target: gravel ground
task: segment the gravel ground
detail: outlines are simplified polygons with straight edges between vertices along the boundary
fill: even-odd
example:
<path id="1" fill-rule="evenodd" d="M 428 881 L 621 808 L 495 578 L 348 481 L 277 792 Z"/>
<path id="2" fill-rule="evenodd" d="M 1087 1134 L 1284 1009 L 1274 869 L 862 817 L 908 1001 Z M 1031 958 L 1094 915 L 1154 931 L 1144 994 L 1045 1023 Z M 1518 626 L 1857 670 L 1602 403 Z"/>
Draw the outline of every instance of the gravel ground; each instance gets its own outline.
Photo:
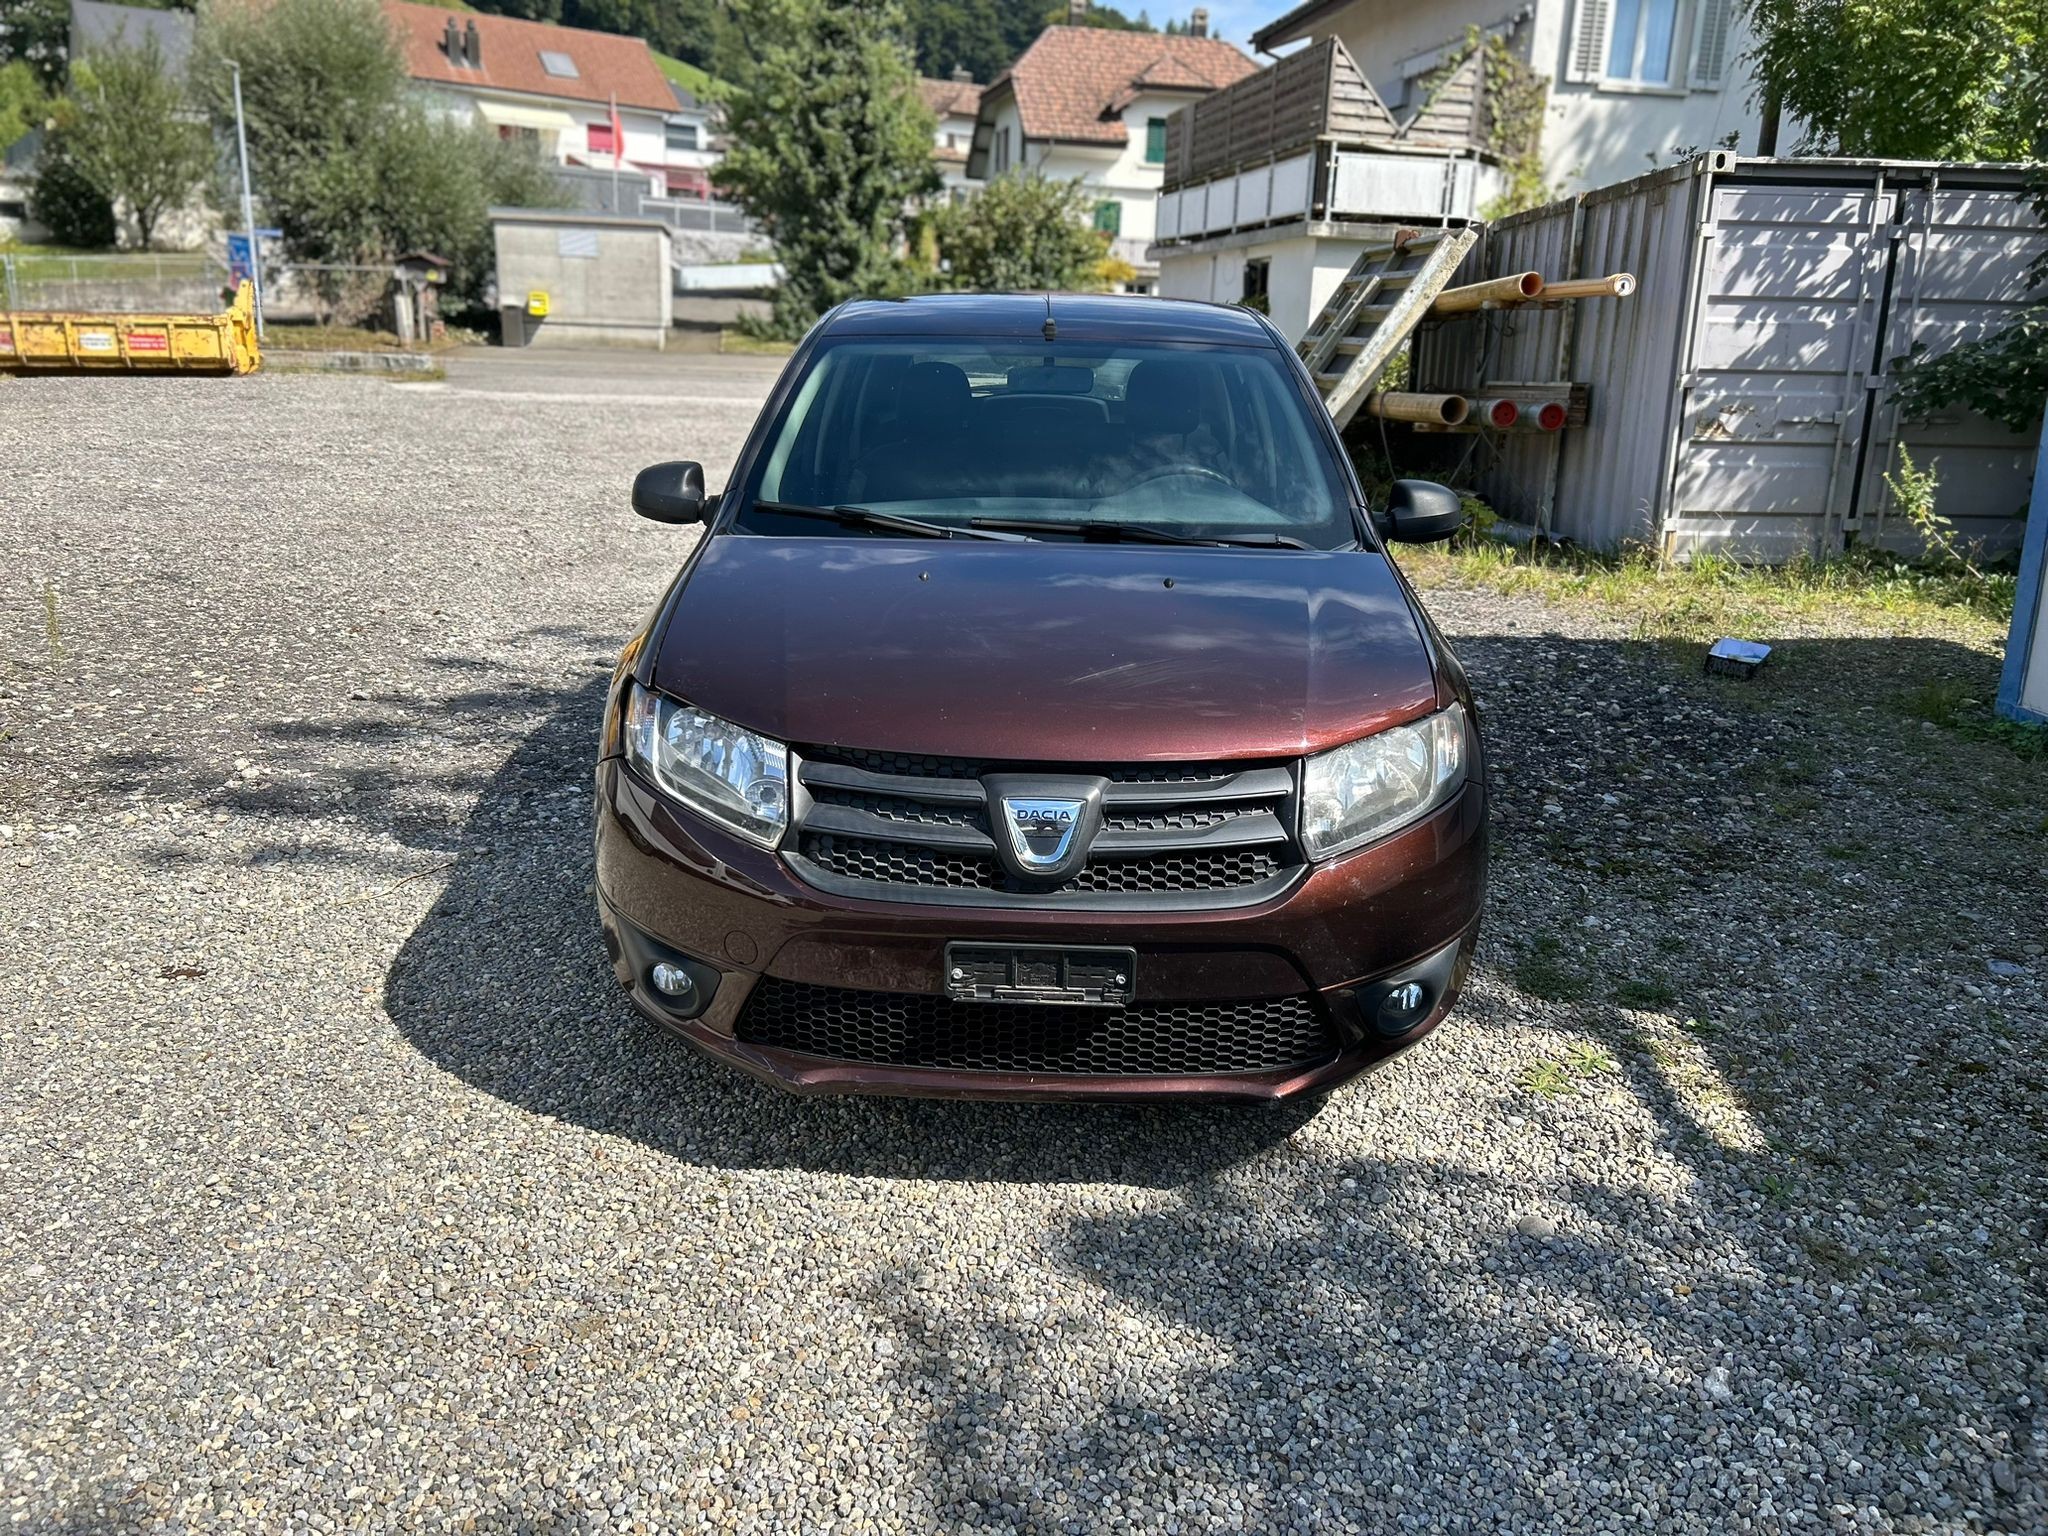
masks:
<path id="1" fill-rule="evenodd" d="M 564 369 L 500 357 L 456 364 L 447 387 L 303 376 L 230 381 L 0 380 L 6 570 L 0 573 L 0 1506 L 15 1530 L 1953 1531 L 2048 1529 L 2042 1320 L 2046 768 L 1902 718 L 1887 702 L 1900 676 L 1986 673 L 1977 650 L 1839 632 L 1794 639 L 1755 684 L 1719 682 L 1603 614 L 1471 591 L 1431 597 L 1479 684 L 1501 785 L 1491 925 L 1467 1007 L 1430 1042 L 1301 1125 L 1262 1115 L 791 1100 L 708 1065 L 630 1015 L 610 983 L 589 897 L 589 763 L 606 658 L 661 587 L 688 537 L 631 519 L 624 493 L 642 461 L 694 452 L 719 482 L 775 365 L 717 360 Z"/>

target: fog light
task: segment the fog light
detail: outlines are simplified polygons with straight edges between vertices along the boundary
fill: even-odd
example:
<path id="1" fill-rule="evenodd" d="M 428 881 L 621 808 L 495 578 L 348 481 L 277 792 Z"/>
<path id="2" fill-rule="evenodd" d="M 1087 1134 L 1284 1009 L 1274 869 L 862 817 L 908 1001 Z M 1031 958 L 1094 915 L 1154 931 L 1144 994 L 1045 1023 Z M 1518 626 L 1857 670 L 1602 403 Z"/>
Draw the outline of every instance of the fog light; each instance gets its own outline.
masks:
<path id="1" fill-rule="evenodd" d="M 658 962 L 651 968 L 650 979 L 653 987 L 667 997 L 680 999 L 686 997 L 693 991 L 694 983 L 689 973 L 681 967 L 665 962 Z"/>
<path id="2" fill-rule="evenodd" d="M 1428 1011 L 1433 995 L 1429 987 L 1421 980 L 1408 980 L 1389 987 L 1379 1001 L 1375 1023 L 1380 1035 L 1391 1038 L 1404 1035 L 1421 1023 Z"/>

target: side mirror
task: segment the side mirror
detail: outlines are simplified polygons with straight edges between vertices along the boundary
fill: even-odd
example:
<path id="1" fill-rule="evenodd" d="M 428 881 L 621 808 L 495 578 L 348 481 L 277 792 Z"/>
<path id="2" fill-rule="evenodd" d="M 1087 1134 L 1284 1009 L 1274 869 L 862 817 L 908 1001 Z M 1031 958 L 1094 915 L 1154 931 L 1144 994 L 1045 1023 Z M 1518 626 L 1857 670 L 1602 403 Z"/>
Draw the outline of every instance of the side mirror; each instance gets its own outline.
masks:
<path id="1" fill-rule="evenodd" d="M 689 461 L 672 461 L 652 465 L 639 472 L 634 481 L 631 496 L 632 509 L 641 516 L 654 521 L 671 524 L 690 524 L 703 520 L 707 501 L 702 465 Z"/>
<path id="2" fill-rule="evenodd" d="M 1374 518 L 1375 526 L 1384 538 L 1392 542 L 1419 544 L 1438 542 L 1449 538 L 1463 526 L 1465 517 L 1461 496 L 1441 484 L 1419 480 L 1404 479 L 1393 482 L 1385 513 Z"/>

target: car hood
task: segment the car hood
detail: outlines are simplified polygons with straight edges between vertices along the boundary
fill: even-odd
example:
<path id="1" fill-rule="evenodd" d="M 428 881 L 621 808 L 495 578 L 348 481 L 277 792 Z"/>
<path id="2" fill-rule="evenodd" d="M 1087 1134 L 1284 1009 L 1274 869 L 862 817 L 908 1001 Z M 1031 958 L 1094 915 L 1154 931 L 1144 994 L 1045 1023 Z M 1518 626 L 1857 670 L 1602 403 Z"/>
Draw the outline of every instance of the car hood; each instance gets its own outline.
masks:
<path id="1" fill-rule="evenodd" d="M 1118 545 L 715 535 L 693 566 L 658 642 L 652 685 L 745 726 L 790 742 L 944 756 L 1062 762 L 1158 761 L 1290 755 L 1337 743 L 1428 710 L 1437 695 L 1430 657 L 1405 591 L 1382 554 Z"/>

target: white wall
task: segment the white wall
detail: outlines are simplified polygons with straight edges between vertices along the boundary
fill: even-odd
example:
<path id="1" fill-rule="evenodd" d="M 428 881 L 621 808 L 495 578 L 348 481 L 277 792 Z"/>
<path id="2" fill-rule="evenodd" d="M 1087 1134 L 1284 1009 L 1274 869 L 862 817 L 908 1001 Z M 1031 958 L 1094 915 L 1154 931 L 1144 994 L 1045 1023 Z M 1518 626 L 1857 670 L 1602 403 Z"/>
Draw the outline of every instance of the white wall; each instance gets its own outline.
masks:
<path id="1" fill-rule="evenodd" d="M 1741 60 L 1753 40 L 1739 13 L 1732 16 L 1727 73 L 1719 89 L 1688 89 L 1695 12 L 1692 5 L 1681 0 L 1678 22 L 1679 85 L 1666 89 L 1571 83 L 1564 79 L 1576 18 L 1575 0 L 1542 0 L 1534 21 L 1531 61 L 1553 79 L 1543 148 L 1548 178 L 1561 192 L 1574 192 L 1627 179 L 1674 162 L 1680 149 L 1696 152 L 1717 148 L 1728 133 L 1736 133 L 1738 151 L 1756 154 L 1762 117 L 1751 101 L 1755 85 Z"/>
<path id="2" fill-rule="evenodd" d="M 1366 245 L 1363 241 L 1316 239 L 1298 236 L 1207 254 L 1164 252 L 1161 257 L 1158 292 L 1163 296 L 1233 304 L 1242 298 L 1245 265 L 1254 259 L 1269 258 L 1269 318 L 1290 342 L 1298 341 Z"/>
<path id="3" fill-rule="evenodd" d="M 1530 64 L 1552 82 L 1543 147 L 1547 180 L 1562 194 L 1627 179 L 1673 161 L 1675 149 L 1714 149 L 1731 130 L 1739 135 L 1738 149 L 1755 154 L 1760 117 L 1750 102 L 1753 84 L 1740 62 L 1751 38 L 1739 15 L 1732 17 L 1726 77 L 1719 89 L 1693 90 L 1687 84 L 1697 0 L 1681 0 L 1677 26 L 1680 85 L 1666 89 L 1572 83 L 1565 78 L 1579 0 L 1535 0 L 1533 16 L 1516 38 L 1527 45 Z M 1364 0 L 1316 26 L 1312 41 L 1336 35 L 1399 118 L 1422 105 L 1410 96 L 1401 65 L 1438 46 L 1460 40 L 1467 25 L 1489 27 L 1514 13 L 1514 0 L 1440 0 L 1428 5 L 1390 5 L 1381 0 Z"/>

